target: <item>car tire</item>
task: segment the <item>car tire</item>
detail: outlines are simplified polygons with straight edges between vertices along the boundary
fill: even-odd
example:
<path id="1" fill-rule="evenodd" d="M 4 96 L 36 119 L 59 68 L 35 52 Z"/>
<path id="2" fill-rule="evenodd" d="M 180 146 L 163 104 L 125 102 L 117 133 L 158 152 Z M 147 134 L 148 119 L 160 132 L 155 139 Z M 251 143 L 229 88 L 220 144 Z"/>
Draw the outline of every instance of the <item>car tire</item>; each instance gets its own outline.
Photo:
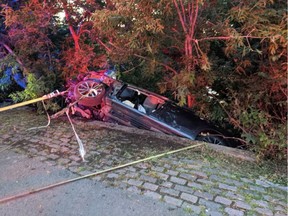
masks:
<path id="1" fill-rule="evenodd" d="M 221 134 L 218 134 L 206 132 L 203 133 L 203 132 L 197 135 L 196 140 L 205 142 L 218 145 L 227 146 L 228 146 L 224 139 L 223 139 Z"/>
<path id="2" fill-rule="evenodd" d="M 89 107 L 96 106 L 100 105 L 103 97 L 105 93 L 105 89 L 103 85 L 100 83 L 93 80 L 85 80 L 80 82 L 75 86 L 74 91 L 74 96 L 77 102 L 79 99 L 78 104 Z"/>

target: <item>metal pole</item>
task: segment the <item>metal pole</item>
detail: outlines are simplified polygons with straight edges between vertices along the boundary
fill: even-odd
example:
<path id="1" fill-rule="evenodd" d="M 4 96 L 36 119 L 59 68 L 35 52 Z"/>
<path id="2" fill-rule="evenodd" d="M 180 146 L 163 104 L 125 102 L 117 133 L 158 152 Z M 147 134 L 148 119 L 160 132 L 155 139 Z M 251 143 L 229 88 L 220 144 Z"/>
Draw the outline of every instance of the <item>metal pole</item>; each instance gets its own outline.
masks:
<path id="1" fill-rule="evenodd" d="M 0 108 L 0 112 L 8 110 L 19 107 L 27 105 L 41 101 L 56 97 L 62 95 L 66 93 L 68 91 L 59 92 L 58 90 L 56 91 L 51 93 L 43 96 L 42 97 L 30 100 L 19 103 L 18 103 L 8 106 Z"/>

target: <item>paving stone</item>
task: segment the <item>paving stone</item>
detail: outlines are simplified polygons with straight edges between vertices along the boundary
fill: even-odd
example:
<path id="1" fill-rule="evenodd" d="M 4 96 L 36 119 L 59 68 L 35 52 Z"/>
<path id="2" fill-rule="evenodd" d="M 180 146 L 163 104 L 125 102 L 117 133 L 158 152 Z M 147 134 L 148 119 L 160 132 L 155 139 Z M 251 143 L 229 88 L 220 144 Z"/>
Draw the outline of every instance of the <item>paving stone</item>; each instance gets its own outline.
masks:
<path id="1" fill-rule="evenodd" d="M 36 156 L 35 159 L 41 161 L 43 161 L 47 160 L 47 157 L 41 156 Z"/>
<path id="2" fill-rule="evenodd" d="M 161 188 L 160 191 L 160 193 L 163 193 L 168 194 L 174 196 L 179 196 L 180 192 L 176 190 L 168 188 Z"/>
<path id="3" fill-rule="evenodd" d="M 157 182 L 157 178 L 156 178 L 149 176 L 145 175 L 141 175 L 140 178 L 142 180 L 147 181 L 152 183 L 156 183 Z"/>
<path id="4" fill-rule="evenodd" d="M 162 196 L 156 192 L 152 191 L 144 191 L 143 194 L 144 195 L 152 198 L 158 200 L 160 200 Z"/>
<path id="5" fill-rule="evenodd" d="M 30 153 L 34 154 L 38 153 L 38 150 L 34 148 L 32 148 L 28 150 Z"/>
<path id="6" fill-rule="evenodd" d="M 167 169 L 170 169 L 171 167 L 172 166 L 168 164 L 164 164 L 163 167 Z M 169 160 L 168 162 L 170 162 Z"/>
<path id="7" fill-rule="evenodd" d="M 218 195 L 223 193 L 223 191 L 219 189 L 215 188 L 210 188 L 209 190 L 209 194 L 210 193 L 213 195 Z"/>
<path id="8" fill-rule="evenodd" d="M 208 211 L 209 216 L 223 216 L 223 213 L 222 213 L 218 211 Z"/>
<path id="9" fill-rule="evenodd" d="M 78 167 L 76 166 L 69 166 L 69 168 L 68 168 L 71 172 L 76 173 L 78 172 Z"/>
<path id="10" fill-rule="evenodd" d="M 56 150 L 60 149 L 60 146 L 56 144 L 51 144 L 48 146 Z"/>
<path id="11" fill-rule="evenodd" d="M 70 152 L 70 148 L 66 147 L 61 147 L 60 150 L 61 153 L 69 153 Z"/>
<path id="12" fill-rule="evenodd" d="M 60 142 L 61 141 L 64 143 L 69 143 L 70 141 L 71 140 L 66 138 L 62 137 L 64 138 L 60 138 Z"/>
<path id="13" fill-rule="evenodd" d="M 268 208 L 269 208 L 269 206 L 268 202 L 261 200 L 251 200 L 251 203 L 257 205 L 261 207 Z"/>
<path id="14" fill-rule="evenodd" d="M 107 178 L 111 179 L 115 179 L 119 177 L 119 174 L 113 173 L 109 173 L 107 176 Z"/>
<path id="15" fill-rule="evenodd" d="M 192 194 L 196 191 L 191 188 L 186 186 L 179 185 L 175 185 L 174 189 L 179 190 L 179 191 L 188 193 Z"/>
<path id="16" fill-rule="evenodd" d="M 285 200 L 285 206 L 286 204 L 287 197 L 287 193 L 286 191 L 285 195 L 281 193 L 273 193 L 273 196 L 278 198 L 282 200 Z"/>
<path id="17" fill-rule="evenodd" d="M 181 185 L 185 185 L 187 181 L 187 180 L 180 178 L 172 176 L 170 177 L 170 181 Z"/>
<path id="18" fill-rule="evenodd" d="M 94 173 L 88 170 L 84 170 L 79 172 L 78 173 L 82 176 L 88 175 L 92 173 Z"/>
<path id="19" fill-rule="evenodd" d="M 184 209 L 190 209 L 192 211 L 193 215 L 195 214 L 199 215 L 201 213 L 202 209 L 200 206 L 195 205 L 185 202 L 184 201 L 181 207 Z"/>
<path id="20" fill-rule="evenodd" d="M 271 185 L 264 181 L 257 179 L 256 179 L 255 183 L 260 186 L 265 187 L 266 187 L 266 188 L 271 186 Z"/>
<path id="21" fill-rule="evenodd" d="M 29 138 L 29 141 L 35 143 L 39 142 L 39 140 L 35 138 L 31 138 L 30 140 Z"/>
<path id="22" fill-rule="evenodd" d="M 276 216 L 287 216 L 287 211 L 286 213 L 282 212 L 277 212 L 273 215 Z"/>
<path id="23" fill-rule="evenodd" d="M 237 194 L 233 192 L 229 191 L 226 193 L 225 192 L 225 196 L 236 200 L 244 200 L 244 196 L 240 195 L 242 194 Z"/>
<path id="24" fill-rule="evenodd" d="M 224 181 L 226 183 L 230 185 L 239 187 L 243 186 L 243 183 L 233 179 L 226 178 Z"/>
<path id="25" fill-rule="evenodd" d="M 137 171 L 136 168 L 135 168 L 131 166 L 124 168 L 125 170 L 135 173 Z"/>
<path id="26" fill-rule="evenodd" d="M 184 193 L 181 193 L 181 194 L 180 198 L 184 200 L 188 201 L 195 204 L 196 202 L 197 204 L 198 199 L 199 198 L 195 196 L 187 193 L 182 192 Z"/>
<path id="27" fill-rule="evenodd" d="M 39 141 L 38 144 L 45 145 L 47 145 L 48 141 L 44 140 L 45 141 Z"/>
<path id="28" fill-rule="evenodd" d="M 242 192 L 240 193 L 245 194 L 249 194 L 252 198 L 255 197 L 259 197 L 260 194 L 262 194 L 258 192 L 253 190 L 244 190 L 246 189 L 240 191 Z"/>
<path id="29" fill-rule="evenodd" d="M 224 211 L 230 216 L 243 216 L 244 214 L 244 212 L 239 210 L 234 209 L 227 207 Z"/>
<path id="30" fill-rule="evenodd" d="M 177 167 L 176 170 L 177 171 L 180 173 L 189 173 L 190 171 L 191 170 L 181 167 Z M 181 164 L 180 163 L 180 165 L 181 165 Z"/>
<path id="31" fill-rule="evenodd" d="M 264 193 L 265 191 L 265 189 L 261 187 L 254 186 L 250 186 L 250 189 L 258 192 Z"/>
<path id="32" fill-rule="evenodd" d="M 134 186 L 131 186 L 127 188 L 128 191 L 139 194 L 141 193 L 141 191 L 138 187 Z"/>
<path id="33" fill-rule="evenodd" d="M 286 210 L 281 206 L 279 205 L 275 207 L 274 210 L 277 211 L 284 212 Z"/>
<path id="34" fill-rule="evenodd" d="M 44 150 L 37 153 L 39 155 L 48 157 L 49 158 L 49 154 L 47 150 Z M 53 158 L 57 155 L 53 154 L 51 155 L 53 155 L 51 159 L 55 160 L 59 158 L 59 155 L 58 158 Z M 48 156 L 47 156 L 47 155 L 48 155 Z"/>
<path id="35" fill-rule="evenodd" d="M 205 192 L 195 191 L 194 194 L 196 196 L 203 198 L 207 200 L 213 200 L 213 196 L 214 197 L 212 194 Z"/>
<path id="36" fill-rule="evenodd" d="M 157 172 L 156 175 L 157 177 L 163 180 L 167 180 L 169 177 L 170 176 L 163 173 Z"/>
<path id="37" fill-rule="evenodd" d="M 268 209 L 258 208 L 254 208 L 253 210 L 262 215 L 273 216 L 273 212 L 272 211 Z"/>
<path id="38" fill-rule="evenodd" d="M 214 210 L 212 211 L 216 210 L 216 211 L 220 209 L 220 208 L 223 206 L 219 204 L 211 201 L 206 200 L 201 198 L 199 201 L 199 204 L 202 205 L 207 206 L 205 207 L 209 210 Z"/>
<path id="39" fill-rule="evenodd" d="M 255 182 L 253 180 L 245 178 L 240 178 L 242 182 L 253 184 Z"/>
<path id="40" fill-rule="evenodd" d="M 195 181 L 197 179 L 196 176 L 191 175 L 186 173 L 180 173 L 179 177 L 186 179 L 190 181 Z"/>
<path id="41" fill-rule="evenodd" d="M 179 172 L 172 170 L 167 170 L 165 173 L 169 175 L 177 176 L 179 173 Z"/>
<path id="42" fill-rule="evenodd" d="M 162 167 L 157 166 L 153 166 L 152 165 L 151 170 L 159 172 L 163 172 L 164 170 L 164 168 Z"/>
<path id="43" fill-rule="evenodd" d="M 144 162 L 140 163 L 139 163 L 134 166 L 137 167 L 141 169 L 147 169 L 151 166 L 147 163 Z"/>
<path id="44" fill-rule="evenodd" d="M 208 178 L 207 174 L 203 172 L 197 171 L 191 171 L 192 174 L 197 176 L 199 178 Z"/>
<path id="45" fill-rule="evenodd" d="M 231 200 L 221 196 L 216 196 L 215 201 L 215 202 L 223 204 L 227 206 L 231 205 L 232 201 Z"/>
<path id="46" fill-rule="evenodd" d="M 128 184 L 136 186 L 141 186 L 143 183 L 143 181 L 133 179 L 129 179 L 127 182 Z"/>
<path id="47" fill-rule="evenodd" d="M 60 158 L 58 161 L 59 164 L 65 165 L 71 162 L 71 160 L 66 158 Z"/>
<path id="48" fill-rule="evenodd" d="M 58 164 L 54 161 L 46 161 L 44 162 L 50 166 L 56 166 Z"/>
<path id="49" fill-rule="evenodd" d="M 214 183 L 214 182 L 204 179 L 197 179 L 197 183 L 198 182 L 208 185 L 213 185 Z"/>
<path id="50" fill-rule="evenodd" d="M 214 180 L 215 182 L 215 180 L 219 182 L 223 182 L 223 178 L 215 174 L 209 176 L 209 180 Z"/>
<path id="51" fill-rule="evenodd" d="M 243 201 L 236 201 L 234 204 L 235 207 L 238 208 L 239 208 L 247 210 L 251 210 L 252 209 L 250 205 L 250 204 L 247 203 Z"/>
<path id="52" fill-rule="evenodd" d="M 57 160 L 60 156 L 55 154 L 50 154 L 46 157 L 53 160 Z"/>
<path id="53" fill-rule="evenodd" d="M 173 185 L 173 183 L 165 181 L 166 182 L 162 182 L 160 185 L 164 187 L 171 188 Z"/>
<path id="54" fill-rule="evenodd" d="M 79 156 L 75 155 L 72 155 L 68 158 L 70 159 L 77 162 L 81 161 L 83 159 Z"/>
<path id="55" fill-rule="evenodd" d="M 182 205 L 183 201 L 180 199 L 179 199 L 165 195 L 163 199 L 164 201 L 170 204 L 180 207 Z"/>
<path id="56" fill-rule="evenodd" d="M 7 139 L 11 137 L 11 135 L 9 134 L 4 134 L 0 136 L 4 139 Z"/>
<path id="57" fill-rule="evenodd" d="M 236 192 L 237 191 L 237 187 L 228 185 L 226 184 L 220 183 L 219 186 L 220 189 L 224 189 Z"/>
<path id="58" fill-rule="evenodd" d="M 134 172 L 128 172 L 124 175 L 129 178 L 136 178 L 140 175 L 138 173 Z"/>
<path id="59" fill-rule="evenodd" d="M 101 181 L 102 180 L 102 176 L 100 175 L 98 175 L 92 178 L 92 179 L 97 181 Z M 127 184 L 126 183 L 122 183 L 125 184 L 127 187 Z"/>
<path id="60" fill-rule="evenodd" d="M 198 189 L 202 190 L 203 189 L 203 185 L 193 182 L 188 182 L 187 186 L 192 187 L 193 189 L 196 188 L 194 189 Z"/>
<path id="61" fill-rule="evenodd" d="M 144 188 L 152 191 L 156 191 L 157 190 L 159 186 L 148 182 L 145 182 L 142 187 Z"/>

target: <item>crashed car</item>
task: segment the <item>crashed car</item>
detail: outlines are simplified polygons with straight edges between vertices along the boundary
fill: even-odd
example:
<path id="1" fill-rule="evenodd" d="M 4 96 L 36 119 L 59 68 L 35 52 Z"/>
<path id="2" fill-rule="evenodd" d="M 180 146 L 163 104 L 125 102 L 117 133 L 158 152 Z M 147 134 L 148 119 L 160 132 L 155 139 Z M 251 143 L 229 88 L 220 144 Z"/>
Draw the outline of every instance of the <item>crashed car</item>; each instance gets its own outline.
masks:
<path id="1" fill-rule="evenodd" d="M 69 100 L 70 104 L 74 104 L 72 108 L 72 113 L 80 113 L 83 117 L 96 119 L 108 122 L 113 122 L 128 126 L 175 135 L 193 140 L 198 140 L 224 146 L 236 147 L 234 143 L 227 139 L 227 135 L 223 134 L 220 129 L 195 115 L 195 113 L 190 109 L 178 106 L 176 103 L 165 97 L 149 91 L 123 82 L 118 80 L 113 77 L 113 72 L 106 70 L 97 72 L 90 72 L 75 83 L 70 87 Z"/>

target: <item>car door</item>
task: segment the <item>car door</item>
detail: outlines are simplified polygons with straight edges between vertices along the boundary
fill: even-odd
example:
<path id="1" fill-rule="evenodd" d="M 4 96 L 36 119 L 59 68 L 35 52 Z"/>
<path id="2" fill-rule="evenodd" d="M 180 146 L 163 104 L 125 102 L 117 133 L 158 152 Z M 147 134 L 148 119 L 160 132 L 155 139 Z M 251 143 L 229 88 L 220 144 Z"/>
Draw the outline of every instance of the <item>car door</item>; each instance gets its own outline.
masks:
<path id="1" fill-rule="evenodd" d="M 124 86 L 115 97 L 108 98 L 108 101 L 107 101 L 110 107 L 111 107 L 109 113 L 111 117 L 115 120 L 119 121 L 121 123 L 129 126 L 133 126 L 138 128 L 145 129 L 149 130 L 151 127 L 149 121 L 145 112 L 145 110 L 141 109 L 138 107 L 140 103 L 144 96 L 140 94 L 140 92 L 135 89 L 131 88 L 128 86 Z"/>

